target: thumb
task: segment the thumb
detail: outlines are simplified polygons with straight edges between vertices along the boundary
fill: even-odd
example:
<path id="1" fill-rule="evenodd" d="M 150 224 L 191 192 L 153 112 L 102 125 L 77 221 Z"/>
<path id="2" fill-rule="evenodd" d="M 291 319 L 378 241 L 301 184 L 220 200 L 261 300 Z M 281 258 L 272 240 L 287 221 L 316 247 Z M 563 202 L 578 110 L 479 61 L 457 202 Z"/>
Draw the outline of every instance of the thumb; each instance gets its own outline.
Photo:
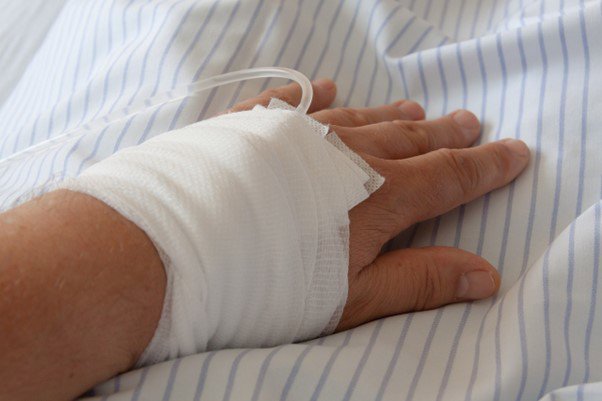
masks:
<path id="1" fill-rule="evenodd" d="M 494 267 L 484 259 L 476 255 L 459 249 L 447 247 L 428 247 L 415 249 L 403 249 L 381 255 L 371 264 L 362 269 L 355 277 L 349 277 L 349 295 L 337 331 L 345 330 L 382 317 L 409 312 L 432 309 L 451 303 L 482 299 L 492 295 L 499 289 L 500 279 Z"/>

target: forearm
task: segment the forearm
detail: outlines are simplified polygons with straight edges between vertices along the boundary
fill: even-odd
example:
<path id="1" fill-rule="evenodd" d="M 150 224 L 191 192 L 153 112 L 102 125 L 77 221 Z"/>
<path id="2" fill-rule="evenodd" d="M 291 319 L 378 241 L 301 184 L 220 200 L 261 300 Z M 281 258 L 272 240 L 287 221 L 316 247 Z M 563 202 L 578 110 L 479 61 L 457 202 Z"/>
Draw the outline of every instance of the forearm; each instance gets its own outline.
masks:
<path id="1" fill-rule="evenodd" d="M 105 204 L 89 196 L 64 190 L 50 193 L 0 215 L 0 355 L 0 372 L 4 384 L 0 388 L 0 399 L 37 399 L 41 393 L 48 400 L 61 400 L 73 398 L 100 381 L 132 367 L 152 337 L 160 317 L 166 281 L 161 261 L 153 245 L 144 232 Z"/>

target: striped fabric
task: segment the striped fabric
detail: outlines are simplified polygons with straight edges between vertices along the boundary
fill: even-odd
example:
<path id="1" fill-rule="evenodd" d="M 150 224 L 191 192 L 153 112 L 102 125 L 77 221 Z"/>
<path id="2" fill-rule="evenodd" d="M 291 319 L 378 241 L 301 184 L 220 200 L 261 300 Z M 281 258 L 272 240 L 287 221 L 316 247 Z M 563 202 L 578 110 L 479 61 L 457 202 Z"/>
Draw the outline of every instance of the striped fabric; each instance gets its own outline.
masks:
<path id="1" fill-rule="evenodd" d="M 346 332 L 309 342 L 270 349 L 230 350 L 200 354 L 126 373 L 96 387 L 85 399 L 94 400 L 467 400 L 599 400 L 601 384 L 583 384 L 602 381 L 602 302 L 598 294 L 601 235 L 602 159 L 599 155 L 602 143 L 602 0 L 117 0 L 98 1 L 72 0 L 67 3 L 20 80 L 0 110 L 0 204 L 4 209 L 50 187 L 62 178 L 76 174 L 119 149 L 136 144 L 165 131 L 190 124 L 278 82 L 252 81 L 189 97 L 182 101 L 153 106 L 152 97 L 204 77 L 248 67 L 277 65 L 296 68 L 310 77 L 333 77 L 339 85 L 338 105 L 358 106 L 377 105 L 408 97 L 421 102 L 432 118 L 459 108 L 472 109 L 485 123 L 482 142 L 513 136 L 526 141 L 534 153 L 527 171 L 511 185 L 400 235 L 390 246 L 454 245 L 482 255 L 499 268 L 503 278 L 500 294 L 494 299 L 383 319 Z"/>

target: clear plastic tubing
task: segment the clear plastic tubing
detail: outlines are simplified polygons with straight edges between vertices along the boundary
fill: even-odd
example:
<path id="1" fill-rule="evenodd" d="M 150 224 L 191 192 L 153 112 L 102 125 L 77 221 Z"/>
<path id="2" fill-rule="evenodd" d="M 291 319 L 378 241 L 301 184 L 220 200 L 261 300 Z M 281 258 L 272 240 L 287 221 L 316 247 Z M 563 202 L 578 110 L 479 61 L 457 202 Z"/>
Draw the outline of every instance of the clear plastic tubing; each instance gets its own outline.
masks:
<path id="1" fill-rule="evenodd" d="M 175 98 L 171 100 L 179 100 L 191 94 L 189 93 L 196 93 L 220 86 L 236 82 L 253 79 L 264 78 L 283 78 L 292 80 L 296 82 L 301 86 L 302 94 L 300 102 L 296 109 L 300 114 L 306 114 L 310 106 L 313 96 L 313 92 L 311 83 L 307 77 L 301 73 L 292 69 L 280 67 L 261 67 L 241 70 L 220 75 L 201 80 L 187 87 L 186 93 L 176 94 Z"/>
<path id="2" fill-rule="evenodd" d="M 247 80 L 265 78 L 281 78 L 293 80 L 301 86 L 302 93 L 300 102 L 296 109 L 298 113 L 306 114 L 312 101 L 313 91 L 310 80 L 304 75 L 296 70 L 282 67 L 260 67 L 231 72 L 203 79 L 187 85 L 183 85 L 171 90 L 154 96 L 138 102 L 133 103 L 122 109 L 109 114 L 76 128 L 27 148 L 0 161 L 0 167 L 12 160 L 44 151 L 51 147 L 57 146 L 71 139 L 81 137 L 95 128 L 133 117 L 143 109 L 153 108 L 190 97 L 194 97 L 201 92 L 224 85 Z"/>

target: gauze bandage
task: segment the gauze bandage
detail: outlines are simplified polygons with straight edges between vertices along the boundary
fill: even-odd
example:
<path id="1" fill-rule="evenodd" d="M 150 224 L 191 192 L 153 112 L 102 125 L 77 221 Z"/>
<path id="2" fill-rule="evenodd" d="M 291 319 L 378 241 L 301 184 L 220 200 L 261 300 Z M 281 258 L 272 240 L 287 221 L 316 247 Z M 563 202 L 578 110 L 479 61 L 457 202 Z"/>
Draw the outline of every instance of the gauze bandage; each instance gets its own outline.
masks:
<path id="1" fill-rule="evenodd" d="M 137 365 L 143 365 L 202 351 L 233 347 L 263 347 L 309 339 L 332 332 L 340 318 L 347 294 L 348 248 L 348 211 L 381 185 L 383 179 L 323 125 L 295 111 L 257 107 L 251 111 L 224 115 L 158 136 L 138 146 L 125 149 L 84 171 L 80 176 L 62 184 L 63 188 L 86 193 L 105 202 L 143 229 L 159 249 L 167 275 L 167 289 L 161 318 L 155 335 Z"/>

